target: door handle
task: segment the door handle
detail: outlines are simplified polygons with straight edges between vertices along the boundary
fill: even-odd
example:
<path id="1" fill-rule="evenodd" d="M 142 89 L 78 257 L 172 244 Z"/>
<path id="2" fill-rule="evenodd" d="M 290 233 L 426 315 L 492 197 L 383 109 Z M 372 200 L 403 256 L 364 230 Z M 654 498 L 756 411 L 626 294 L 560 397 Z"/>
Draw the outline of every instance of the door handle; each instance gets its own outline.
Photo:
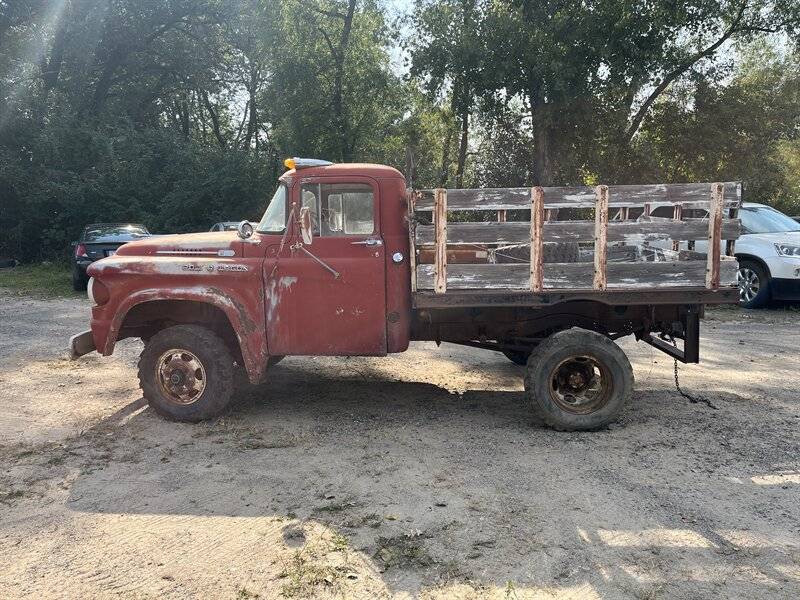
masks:
<path id="1" fill-rule="evenodd" d="M 352 245 L 377 246 L 382 245 L 382 240 L 370 238 L 365 240 L 351 242 Z"/>

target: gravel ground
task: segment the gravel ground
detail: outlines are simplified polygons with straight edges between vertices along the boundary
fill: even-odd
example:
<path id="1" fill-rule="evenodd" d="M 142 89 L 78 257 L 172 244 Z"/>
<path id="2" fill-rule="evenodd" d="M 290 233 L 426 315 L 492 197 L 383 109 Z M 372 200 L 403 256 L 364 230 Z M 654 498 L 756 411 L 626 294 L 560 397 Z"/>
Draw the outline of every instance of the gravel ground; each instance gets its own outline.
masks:
<path id="1" fill-rule="evenodd" d="M 710 398 L 719 410 L 685 401 L 674 391 L 671 360 L 646 346 L 624 341 L 637 379 L 635 397 L 620 423 L 596 433 L 557 433 L 539 425 L 524 402 L 520 369 L 495 353 L 449 345 L 415 344 L 408 353 L 383 359 L 288 358 L 273 369 L 268 383 L 241 397 L 229 415 L 215 422 L 191 425 L 164 422 L 147 409 L 137 388 L 134 366 L 141 344 L 127 340 L 113 357 L 88 356 L 72 364 L 63 358 L 67 336 L 86 328 L 89 304 L 82 300 L 33 300 L 0 294 L 0 598 L 172 598 L 375 597 L 486 598 L 798 598 L 800 594 L 800 409 L 798 388 L 800 315 L 786 310 L 746 312 L 730 309 L 712 310 L 703 325 L 702 366 L 681 366 L 682 386 Z"/>

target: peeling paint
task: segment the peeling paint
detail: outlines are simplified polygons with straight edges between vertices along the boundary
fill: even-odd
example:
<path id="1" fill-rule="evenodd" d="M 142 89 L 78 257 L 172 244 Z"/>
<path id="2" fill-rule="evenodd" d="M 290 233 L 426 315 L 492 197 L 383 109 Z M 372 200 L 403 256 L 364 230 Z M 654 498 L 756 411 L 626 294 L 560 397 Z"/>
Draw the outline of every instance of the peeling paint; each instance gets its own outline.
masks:
<path id="1" fill-rule="evenodd" d="M 283 291 L 290 289 L 299 279 L 293 276 L 282 276 L 277 278 L 271 278 L 267 284 L 266 297 L 266 317 L 267 323 L 275 325 L 279 322 L 279 316 L 277 316 L 277 310 L 281 297 Z"/>

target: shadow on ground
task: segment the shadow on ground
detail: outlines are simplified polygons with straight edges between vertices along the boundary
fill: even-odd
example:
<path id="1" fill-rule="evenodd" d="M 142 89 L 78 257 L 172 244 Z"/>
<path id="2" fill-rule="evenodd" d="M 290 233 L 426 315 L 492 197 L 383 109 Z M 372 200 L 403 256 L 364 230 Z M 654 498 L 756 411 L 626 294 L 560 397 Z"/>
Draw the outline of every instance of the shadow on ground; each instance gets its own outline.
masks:
<path id="1" fill-rule="evenodd" d="M 444 595 L 573 594 L 579 597 L 656 597 L 679 587 L 683 596 L 771 597 L 787 589 L 800 593 L 799 477 L 795 415 L 750 405 L 747 420 L 736 412 L 748 399 L 727 393 L 714 396 L 722 410 L 687 404 L 662 390 L 642 389 L 620 425 L 596 433 L 558 433 L 541 427 L 527 409 L 522 392 L 470 391 L 458 395 L 430 384 L 392 381 L 371 363 L 354 363 L 335 376 L 317 370 L 314 361 L 297 359 L 276 366 L 269 382 L 242 398 L 231 414 L 214 423 L 190 425 L 163 422 L 137 401 L 89 431 L 91 457 L 71 486 L 67 503 L 71 511 L 132 520 L 118 547 L 137 554 L 139 539 L 158 535 L 191 556 L 211 550 L 216 554 L 254 553 L 266 562 L 273 556 L 288 556 L 278 578 L 251 579 L 247 589 L 296 595 L 333 590 L 331 583 L 308 574 L 300 555 L 328 565 L 331 553 L 351 551 L 349 566 L 333 572 L 336 585 L 386 594 L 437 590 Z M 760 484 L 759 476 L 778 473 L 772 484 Z M 258 530 L 263 548 L 250 547 Z M 194 537 L 204 538 L 200 548 L 190 548 Z M 163 533 L 169 522 L 176 532 Z"/>

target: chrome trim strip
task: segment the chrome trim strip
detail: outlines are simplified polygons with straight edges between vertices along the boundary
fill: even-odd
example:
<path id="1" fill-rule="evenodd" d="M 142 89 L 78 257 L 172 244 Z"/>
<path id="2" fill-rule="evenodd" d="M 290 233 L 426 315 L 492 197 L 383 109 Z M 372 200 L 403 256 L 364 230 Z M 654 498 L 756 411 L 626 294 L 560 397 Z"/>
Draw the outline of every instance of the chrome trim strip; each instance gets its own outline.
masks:
<path id="1" fill-rule="evenodd" d="M 176 255 L 201 255 L 218 256 L 218 251 L 190 250 L 158 250 L 155 254 Z"/>

